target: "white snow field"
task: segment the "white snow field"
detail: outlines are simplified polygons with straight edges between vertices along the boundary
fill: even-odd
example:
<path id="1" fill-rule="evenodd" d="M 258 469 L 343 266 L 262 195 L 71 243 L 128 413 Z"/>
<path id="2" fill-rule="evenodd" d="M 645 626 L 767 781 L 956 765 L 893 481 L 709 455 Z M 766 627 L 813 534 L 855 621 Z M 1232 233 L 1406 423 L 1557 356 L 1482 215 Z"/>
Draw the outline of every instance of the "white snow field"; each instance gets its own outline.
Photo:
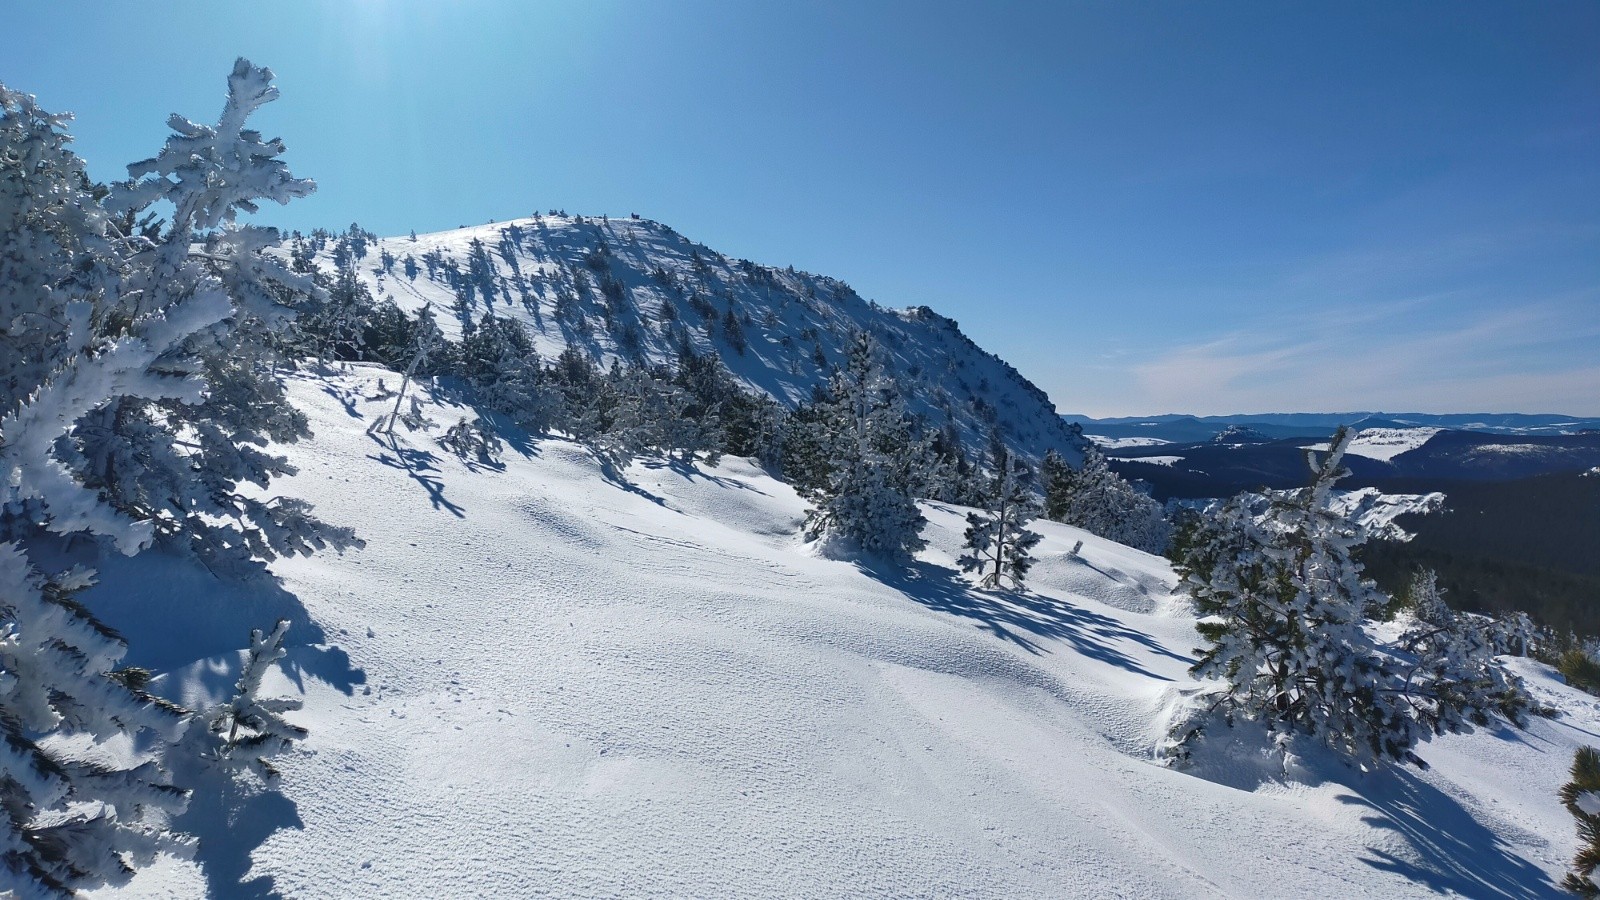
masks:
<path id="1" fill-rule="evenodd" d="M 112 566 L 86 601 L 131 639 L 131 660 L 165 672 L 161 684 L 179 698 L 224 690 L 247 628 L 289 615 L 295 646 L 269 689 L 303 697 L 307 740 L 282 760 L 282 795 L 197 803 L 187 823 L 204 831 L 196 861 L 163 860 L 116 896 L 349 898 L 690 897 L 1550 897 L 1575 847 L 1572 820 L 1555 798 L 1576 746 L 1600 740 L 1600 709 L 1537 664 L 1516 661 L 1539 698 L 1569 711 L 1522 732 L 1499 728 L 1437 740 L 1419 749 L 1434 767 L 1361 773 L 1331 759 L 1308 757 L 1288 777 L 1245 728 L 1218 736 L 1192 772 L 1163 767 L 1156 751 L 1198 638 L 1166 561 L 1049 522 L 1027 593 L 977 592 L 954 570 L 965 510 L 929 504 L 929 548 L 909 571 L 819 557 L 796 534 L 805 503 L 744 460 L 691 469 L 641 462 L 610 482 L 584 449 L 561 440 L 513 441 L 500 468 L 460 462 L 426 435 L 398 430 L 393 444 L 364 430 L 393 400 L 375 400 L 381 369 L 357 367 L 290 381 L 317 437 L 286 450 L 301 472 L 275 489 L 312 500 L 325 520 L 358 527 L 366 550 L 275 563 L 282 587 L 222 588 L 203 572 L 149 554 Z M 443 427 L 465 412 L 436 399 L 427 410 Z"/>

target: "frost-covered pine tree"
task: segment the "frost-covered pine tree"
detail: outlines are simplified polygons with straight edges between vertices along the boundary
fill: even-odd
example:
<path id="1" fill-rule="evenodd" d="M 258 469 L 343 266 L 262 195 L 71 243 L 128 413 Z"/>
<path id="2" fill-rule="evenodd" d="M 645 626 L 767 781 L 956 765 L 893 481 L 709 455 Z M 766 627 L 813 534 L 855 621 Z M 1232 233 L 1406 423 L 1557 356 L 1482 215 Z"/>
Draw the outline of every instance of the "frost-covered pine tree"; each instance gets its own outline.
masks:
<path id="1" fill-rule="evenodd" d="M 1042 513 L 1045 517 L 1054 521 L 1065 522 L 1068 514 L 1074 472 L 1055 449 L 1049 449 L 1041 462 L 1040 475 L 1044 496 Z"/>
<path id="2" fill-rule="evenodd" d="M 118 668 L 124 643 L 71 598 L 93 578 L 88 570 L 41 571 L 37 559 L 60 559 L 61 544 L 81 535 L 127 554 L 156 542 L 193 553 L 210 566 L 354 542 L 349 532 L 321 525 L 302 501 L 240 494 L 241 481 L 262 487 L 291 468 L 259 448 L 305 434 L 305 420 L 289 407 L 273 374 L 270 335 L 292 313 L 279 299 L 311 287 L 264 253 L 277 243 L 276 232 L 236 223 L 260 198 L 284 202 L 311 190 L 276 159 L 284 147 L 243 126 L 250 112 L 274 97 L 270 72 L 239 61 L 229 79 L 229 98 L 216 128 L 171 118 L 174 136 L 157 158 L 129 168 L 136 179 L 103 196 L 67 147 L 66 117 L 46 114 L 28 97 L 0 86 L 0 439 L 0 782 L 0 865 L 10 889 L 28 898 L 70 896 L 75 890 L 121 882 L 157 852 L 182 849 L 183 842 L 166 833 L 167 819 L 183 807 L 184 791 L 171 785 L 161 763 L 186 714 L 144 692 L 145 672 Z M 171 224 L 165 234 L 148 224 L 151 205 L 171 202 Z M 132 735 L 134 751 L 105 744 L 120 735 Z"/>
<path id="3" fill-rule="evenodd" d="M 1409 666 L 1402 665 L 1406 698 L 1418 722 L 1432 734 L 1471 732 L 1474 726 L 1488 726 L 1493 715 L 1524 727 L 1530 700 L 1520 680 L 1497 663 L 1495 647 L 1485 620 L 1458 613 L 1445 603 L 1434 572 L 1418 571 L 1410 586 L 1411 622 L 1399 639 L 1399 650 L 1413 659 Z"/>
<path id="4" fill-rule="evenodd" d="M 959 429 L 953 420 L 947 420 L 944 426 L 933 433 L 929 444 L 930 458 L 926 479 L 928 497 L 943 502 L 972 506 L 981 506 L 985 503 L 983 479 L 980 470 L 968 459 L 960 438 Z"/>
<path id="5" fill-rule="evenodd" d="M 845 430 L 842 423 L 843 409 L 826 384 L 814 385 L 812 398 L 802 403 L 789 415 L 782 464 L 782 476 L 801 496 L 810 496 L 825 489 L 840 457 L 839 442 Z"/>
<path id="6" fill-rule="evenodd" d="M 963 570 L 980 572 L 980 585 L 986 588 L 998 588 L 1008 578 L 1014 588 L 1020 589 L 1032 564 L 1031 550 L 1041 541 L 1041 535 L 1028 529 L 1028 524 L 1039 515 L 1040 509 L 1032 491 L 1032 473 L 1023 461 L 1014 457 L 997 437 L 991 443 L 991 463 L 994 471 L 987 487 L 987 510 L 968 514 L 964 545 L 970 550 L 957 561 Z"/>
<path id="7" fill-rule="evenodd" d="M 457 424 L 452 426 L 438 439 L 440 444 L 462 459 L 474 459 L 478 462 L 487 465 L 497 463 L 504 447 L 492 424 L 479 415 L 472 420 L 462 417 Z"/>
<path id="8" fill-rule="evenodd" d="M 289 442 L 307 434 L 305 418 L 290 407 L 274 373 L 274 336 L 294 314 L 283 298 L 314 293 L 316 286 L 264 252 L 278 245 L 277 231 L 238 223 L 238 211 L 252 212 L 261 198 L 283 203 L 312 191 L 312 182 L 293 178 L 279 158 L 284 146 L 244 127 L 250 113 L 276 97 L 269 72 L 240 60 L 230 76 L 228 100 L 217 126 L 201 126 L 174 115 L 168 122 L 176 132 L 156 158 L 128 167 L 132 178 L 102 197 L 66 146 L 65 118 L 44 113 L 22 95 L 5 90 L 0 138 L 7 171 L 0 197 L 0 313 L 9 341 L 0 362 L 0 401 L 11 422 L 2 438 L 8 471 L 25 455 L 33 462 L 6 485 L 9 515 L 0 520 L 0 539 L 35 540 L 42 521 L 54 532 L 92 532 L 62 504 L 75 485 L 98 515 L 140 524 L 126 551 L 154 542 L 194 553 L 213 568 L 354 541 L 353 534 L 318 523 L 304 502 L 238 491 L 242 481 L 264 488 L 274 476 L 293 472 L 287 462 L 260 449 L 270 442 Z M 161 202 L 172 204 L 166 231 L 139 226 Z M 58 504 L 46 517 L 36 513 L 51 490 Z"/>
<path id="9" fill-rule="evenodd" d="M 1314 476 L 1308 488 L 1266 496 L 1245 494 L 1228 501 L 1202 529 L 1178 568 L 1200 614 L 1197 629 L 1209 643 L 1191 671 L 1199 678 L 1217 682 L 1192 720 L 1178 724 L 1174 756 L 1184 758 L 1217 712 L 1229 726 L 1239 719 L 1264 723 L 1279 751 L 1287 752 L 1297 735 L 1310 735 L 1343 754 L 1364 761 L 1391 759 L 1417 761 L 1412 749 L 1422 732 L 1403 696 L 1404 686 L 1392 662 L 1364 632 L 1362 619 L 1376 592 L 1351 553 L 1365 538 L 1364 528 L 1330 509 L 1329 496 L 1335 482 L 1347 473 L 1341 463 L 1353 433 L 1341 428 L 1323 460 L 1308 452 Z"/>
<path id="10" fill-rule="evenodd" d="M 407 351 L 408 361 L 403 372 L 401 385 L 396 397 L 396 403 L 389 416 L 374 422 L 373 431 L 381 430 L 392 438 L 395 423 L 401 419 L 401 407 L 407 396 L 408 389 L 418 370 L 443 343 L 443 336 L 436 323 L 430 305 L 426 305 L 419 313 Z"/>
<path id="11" fill-rule="evenodd" d="M 926 523 L 912 492 L 921 474 L 919 469 L 925 448 L 912 432 L 899 392 L 878 361 L 878 347 L 867 334 L 858 332 L 850 346 L 845 366 L 832 378 L 831 391 L 835 412 L 826 419 L 837 429 L 826 443 L 836 455 L 824 489 L 812 493 L 813 507 L 806 516 L 805 533 L 810 539 L 826 538 L 843 541 L 866 552 L 892 558 L 907 557 L 926 546 L 919 533 Z"/>
<path id="12" fill-rule="evenodd" d="M 547 431 L 560 418 L 561 400 L 545 382 L 541 360 L 525 327 L 514 320 L 486 313 L 472 334 L 464 336 L 457 350 L 459 372 L 471 386 L 479 401 L 509 418 L 520 427 L 536 433 Z"/>
<path id="13" fill-rule="evenodd" d="M 1499 655 L 1530 656 L 1540 645 L 1544 634 L 1527 613 L 1521 611 L 1504 614 L 1494 618 L 1488 626 L 1488 634 L 1495 653 Z"/>
<path id="14" fill-rule="evenodd" d="M 607 379 L 611 400 L 607 426 L 596 442 L 597 447 L 614 465 L 624 466 L 633 459 L 653 450 L 687 463 L 702 453 L 713 465 L 719 457 L 721 434 L 714 412 L 702 409 L 690 415 L 695 399 L 674 381 L 670 371 L 634 366 L 624 369 L 617 365 Z"/>
<path id="15" fill-rule="evenodd" d="M 291 335 L 285 339 L 289 349 L 297 354 L 325 361 L 353 361 L 369 358 L 368 327 L 376 306 L 365 283 L 359 279 L 353 265 L 342 266 L 330 277 L 312 268 L 313 264 L 308 259 L 305 264 L 322 289 L 322 295 L 299 312 Z"/>
<path id="16" fill-rule="evenodd" d="M 189 842 L 167 832 L 168 821 L 184 809 L 188 792 L 173 786 L 159 759 L 142 756 L 131 761 L 105 744 L 121 734 L 150 739 L 159 750 L 178 737 L 186 720 L 186 713 L 143 692 L 141 672 L 116 668 L 126 649 L 121 639 L 71 598 L 93 580 L 85 570 L 73 570 L 49 579 L 41 575 L 14 542 L 0 543 L 0 890 L 24 898 L 74 897 L 78 890 L 122 884 L 159 853 L 185 853 Z"/>

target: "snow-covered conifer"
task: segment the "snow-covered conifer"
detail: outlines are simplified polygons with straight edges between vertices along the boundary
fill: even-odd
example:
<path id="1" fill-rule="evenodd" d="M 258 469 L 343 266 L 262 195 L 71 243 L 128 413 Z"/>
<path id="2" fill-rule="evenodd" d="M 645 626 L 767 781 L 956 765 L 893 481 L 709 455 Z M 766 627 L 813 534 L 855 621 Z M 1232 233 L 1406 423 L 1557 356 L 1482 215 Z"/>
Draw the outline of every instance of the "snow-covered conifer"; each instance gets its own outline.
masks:
<path id="1" fill-rule="evenodd" d="M 741 390 L 736 390 L 715 406 L 713 428 L 721 433 L 721 445 L 726 452 L 755 459 L 770 471 L 781 471 L 787 451 L 791 423 L 787 410 L 773 398 Z"/>
<path id="2" fill-rule="evenodd" d="M 322 301 L 301 310 L 294 324 L 293 349 L 301 354 L 323 360 L 366 360 L 368 350 L 367 325 L 373 314 L 375 304 L 365 283 L 359 279 L 353 267 L 339 268 L 331 278 L 319 272 L 315 277 L 324 287 Z"/>
<path id="3" fill-rule="evenodd" d="M 169 818 L 185 808 L 186 791 L 173 786 L 158 759 L 146 757 L 124 762 L 102 746 L 117 735 L 144 735 L 160 750 L 177 737 L 186 719 L 184 712 L 143 692 L 143 672 L 115 669 L 126 649 L 121 639 L 71 598 L 93 580 L 83 569 L 47 579 L 34 569 L 16 543 L 0 543 L 0 887 L 27 898 L 72 897 L 78 890 L 125 883 L 138 865 L 148 864 L 157 853 L 186 851 L 186 842 L 165 832 Z M 47 738 L 68 734 L 89 738 L 92 749 Z"/>
<path id="4" fill-rule="evenodd" d="M 549 371 L 550 378 L 555 383 L 560 401 L 559 414 L 556 427 L 579 442 L 592 443 L 606 426 L 605 406 L 609 403 L 604 376 L 590 357 L 577 347 L 568 345 L 557 357 Z"/>
<path id="5" fill-rule="evenodd" d="M 1220 712 L 1229 725 L 1240 718 L 1264 723 L 1278 748 L 1286 752 L 1296 734 L 1311 735 L 1344 754 L 1363 760 L 1416 760 L 1412 750 L 1421 732 L 1403 697 L 1404 685 L 1394 666 L 1362 629 L 1362 616 L 1376 592 L 1351 553 L 1366 537 L 1361 525 L 1334 512 L 1328 502 L 1333 484 L 1345 474 L 1341 461 L 1353 434 L 1340 428 L 1325 459 L 1309 454 L 1314 476 L 1310 487 L 1266 496 L 1245 494 L 1228 501 L 1197 535 L 1190 552 L 1178 566 L 1201 618 L 1196 627 L 1209 644 L 1191 671 L 1199 678 L 1219 681 L 1195 719 L 1179 725 L 1175 756 L 1183 757 L 1204 732 L 1210 713 Z"/>
<path id="6" fill-rule="evenodd" d="M 306 419 L 291 408 L 273 372 L 275 335 L 294 313 L 282 298 L 316 294 L 316 285 L 264 252 L 278 244 L 277 231 L 237 223 L 238 211 L 253 212 L 259 199 L 285 202 L 310 192 L 312 183 L 292 178 L 279 159 L 284 147 L 243 126 L 250 113 L 276 96 L 269 72 L 240 60 L 229 79 L 229 97 L 218 126 L 200 126 L 174 115 L 168 122 L 176 132 L 156 158 L 128 167 L 135 180 L 118 186 L 102 201 L 65 145 L 64 118 L 41 113 L 30 99 L 4 89 L 0 155 L 8 161 L 0 205 L 0 310 L 11 338 L 0 366 L 7 420 L 0 427 L 8 482 L 2 538 L 25 540 L 45 529 L 107 536 L 128 552 L 155 540 L 196 553 L 212 567 L 312 546 L 353 544 L 347 530 L 326 528 L 295 505 L 237 491 L 242 481 L 264 488 L 274 476 L 293 472 L 285 460 L 259 448 L 306 435 Z M 165 233 L 130 227 L 159 202 L 171 203 L 171 222 Z"/>
<path id="7" fill-rule="evenodd" d="M 722 435 L 714 411 L 696 406 L 695 398 L 675 381 L 670 370 L 632 366 L 624 368 L 616 364 L 606 380 L 611 401 L 604 429 L 596 441 L 597 448 L 615 465 L 621 466 L 653 450 L 686 462 L 703 453 L 712 464 L 719 458 Z"/>
<path id="8" fill-rule="evenodd" d="M 1420 724 L 1433 733 L 1472 731 L 1472 727 L 1488 725 L 1494 715 L 1524 726 L 1530 701 L 1520 680 L 1506 671 L 1495 659 L 1496 651 L 1485 621 L 1453 611 L 1445 602 L 1433 571 L 1418 571 L 1410 587 L 1411 623 L 1399 638 L 1399 649 L 1414 658 L 1408 667 L 1404 666 L 1404 694 Z"/>
<path id="9" fill-rule="evenodd" d="M 378 420 L 374 425 L 382 424 L 381 430 L 392 437 L 394 426 L 401 417 L 401 408 L 411 382 L 418 370 L 439 347 L 443 342 L 443 337 L 436 323 L 430 305 L 426 305 L 419 313 L 408 350 L 409 359 L 405 368 L 394 408 L 386 420 Z M 420 418 L 420 410 L 413 409 L 413 415 Z"/>
<path id="10" fill-rule="evenodd" d="M 438 439 L 440 444 L 462 459 L 470 458 L 484 464 L 492 464 L 498 461 L 504 446 L 491 424 L 480 416 L 470 420 L 462 416 L 457 424 L 452 426 Z"/>
<path id="11" fill-rule="evenodd" d="M 788 431 L 782 462 L 782 477 L 804 497 L 825 489 L 840 456 L 838 441 L 843 432 L 841 407 L 826 385 L 816 385 L 810 399 L 800 404 L 788 417 Z"/>
<path id="12" fill-rule="evenodd" d="M 850 346 L 845 367 L 835 374 L 831 388 L 838 412 L 834 421 L 839 429 L 832 443 L 837 454 L 825 488 L 813 494 L 814 506 L 808 513 L 804 529 L 812 540 L 825 536 L 841 539 L 862 550 L 893 558 L 910 555 L 926 546 L 919 533 L 926 522 L 912 493 L 925 447 L 914 436 L 896 388 L 879 363 L 877 345 L 864 333 L 858 333 Z"/>
<path id="13" fill-rule="evenodd" d="M 274 375 L 276 335 L 293 314 L 282 298 L 315 295 L 315 286 L 265 253 L 279 242 L 275 231 L 237 223 L 261 198 L 284 202 L 310 192 L 312 183 L 291 178 L 278 157 L 284 147 L 243 126 L 251 112 L 276 96 L 269 72 L 240 60 L 229 78 L 229 98 L 217 127 L 200 126 L 175 116 L 169 122 L 177 133 L 157 157 L 129 168 L 133 178 L 104 200 L 66 146 L 65 118 L 41 112 L 31 98 L 0 87 L 0 315 L 7 339 L 0 342 L 0 506 L 0 803 L 7 829 L 0 839 L 0 871 L 22 896 L 67 896 L 77 889 L 121 883 L 157 852 L 184 849 L 165 829 L 186 798 L 160 767 L 187 714 L 145 692 L 146 672 L 115 668 L 126 648 L 71 597 L 93 579 L 86 568 L 42 573 L 30 558 L 53 558 L 52 536 L 86 533 L 130 554 L 159 539 L 212 565 L 354 543 L 352 534 L 317 523 L 303 501 L 240 494 L 241 481 L 261 487 L 292 468 L 259 448 L 305 435 L 305 419 L 290 407 Z M 171 224 L 164 234 L 148 225 L 151 205 L 171 203 Z M 104 746 L 117 735 L 133 735 L 136 753 Z"/>
<path id="14" fill-rule="evenodd" d="M 1197 628 L 1210 643 L 1193 670 L 1196 675 L 1221 681 L 1209 709 L 1221 711 L 1230 725 L 1236 717 L 1264 722 L 1283 748 L 1297 732 L 1312 735 L 1345 754 L 1370 762 L 1386 758 L 1421 763 L 1411 748 L 1434 734 L 1470 730 L 1497 717 L 1524 725 L 1529 702 L 1520 682 L 1497 663 L 1491 633 L 1478 619 L 1454 612 L 1444 603 L 1432 573 L 1421 573 L 1411 586 L 1412 620 L 1394 647 L 1380 646 L 1364 629 L 1364 612 L 1385 606 L 1372 583 L 1365 578 L 1353 552 L 1370 534 L 1352 512 L 1337 512 L 1329 501 L 1333 484 L 1349 472 L 1340 465 L 1353 433 L 1341 428 L 1323 461 L 1310 454 L 1314 476 L 1311 486 L 1295 491 L 1239 495 L 1197 528 L 1178 567 L 1201 615 Z M 1203 732 L 1205 714 L 1179 741 L 1178 756 Z"/>
<path id="15" fill-rule="evenodd" d="M 1072 470 L 1058 457 L 1046 459 L 1044 469 L 1045 491 L 1045 510 L 1049 518 L 1082 528 L 1102 537 L 1154 553 L 1162 553 L 1170 542 L 1172 529 L 1166 518 L 1161 504 L 1141 493 L 1110 469 L 1105 456 L 1091 445 L 1083 448 L 1084 462 L 1078 470 Z"/>
<path id="16" fill-rule="evenodd" d="M 970 506 L 982 506 L 986 501 L 982 475 L 977 466 L 970 461 L 962 444 L 959 430 L 953 420 L 947 420 L 944 426 L 933 433 L 929 443 L 929 456 L 927 471 L 927 494 L 930 499 Z"/>
<path id="17" fill-rule="evenodd" d="M 464 336 L 458 348 L 457 372 L 471 385 L 478 400 L 484 405 L 506 416 L 520 427 L 536 433 L 549 430 L 561 416 L 561 400 L 545 379 L 540 357 L 525 327 L 514 320 L 485 313 L 472 334 Z"/>
<path id="18" fill-rule="evenodd" d="M 1488 633 L 1495 653 L 1499 655 L 1530 656 L 1540 645 L 1542 632 L 1527 613 L 1518 611 L 1495 617 L 1488 626 Z"/>
<path id="19" fill-rule="evenodd" d="M 982 587 L 993 588 L 1000 586 L 1003 579 L 1010 579 L 1014 588 L 1020 589 L 1032 564 L 1030 552 L 1042 537 L 1026 526 L 1039 515 L 1040 509 L 1032 491 L 1032 474 L 1024 462 L 1014 457 L 998 438 L 992 441 L 991 460 L 993 471 L 987 491 L 988 496 L 985 513 L 968 513 L 965 540 L 969 552 L 958 560 L 964 571 L 979 571 Z"/>
<path id="20" fill-rule="evenodd" d="M 1044 494 L 1043 515 L 1050 520 L 1065 522 L 1068 514 L 1074 471 L 1055 449 L 1049 449 L 1041 462 L 1040 477 Z"/>

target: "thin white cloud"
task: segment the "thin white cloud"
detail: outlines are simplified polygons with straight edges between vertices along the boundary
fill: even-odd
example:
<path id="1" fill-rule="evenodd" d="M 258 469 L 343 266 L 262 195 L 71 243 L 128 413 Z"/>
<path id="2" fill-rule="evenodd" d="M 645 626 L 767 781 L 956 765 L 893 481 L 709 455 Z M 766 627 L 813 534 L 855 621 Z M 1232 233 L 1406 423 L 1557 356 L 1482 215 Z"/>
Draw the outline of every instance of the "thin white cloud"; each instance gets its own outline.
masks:
<path id="1" fill-rule="evenodd" d="M 1421 331 L 1408 314 L 1415 306 L 1407 302 L 1380 308 L 1338 310 L 1315 316 L 1300 316 L 1190 344 L 1171 346 L 1134 367 L 1128 408 L 1203 413 L 1368 409 L 1427 411 L 1545 411 L 1600 415 L 1600 321 L 1583 311 L 1600 305 L 1592 294 L 1587 305 L 1556 301 L 1469 315 L 1445 326 Z M 1593 353 L 1573 353 L 1572 346 L 1592 343 Z"/>

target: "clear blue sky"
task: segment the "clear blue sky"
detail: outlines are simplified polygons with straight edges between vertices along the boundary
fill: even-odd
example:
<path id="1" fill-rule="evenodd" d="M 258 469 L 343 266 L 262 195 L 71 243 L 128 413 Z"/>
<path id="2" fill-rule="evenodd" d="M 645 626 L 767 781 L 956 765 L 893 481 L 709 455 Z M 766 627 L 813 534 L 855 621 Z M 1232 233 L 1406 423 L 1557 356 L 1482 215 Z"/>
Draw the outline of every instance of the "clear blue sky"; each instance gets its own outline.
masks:
<path id="1" fill-rule="evenodd" d="M 80 117 L 73 130 L 94 174 L 107 179 L 160 146 L 168 112 L 214 119 L 234 56 L 273 67 L 284 95 L 256 120 L 288 143 L 291 168 L 321 185 L 315 197 L 262 215 L 285 228 L 359 223 L 382 234 L 437 230 L 556 207 L 579 213 L 644 214 L 730 255 L 836 275 L 886 306 L 932 305 L 1046 389 L 1065 413 L 1118 414 L 1352 410 L 1600 412 L 1600 3 L 960 3 L 530 2 L 498 0 L 223 3 L 8 3 L 0 41 L 0 80 Z"/>

